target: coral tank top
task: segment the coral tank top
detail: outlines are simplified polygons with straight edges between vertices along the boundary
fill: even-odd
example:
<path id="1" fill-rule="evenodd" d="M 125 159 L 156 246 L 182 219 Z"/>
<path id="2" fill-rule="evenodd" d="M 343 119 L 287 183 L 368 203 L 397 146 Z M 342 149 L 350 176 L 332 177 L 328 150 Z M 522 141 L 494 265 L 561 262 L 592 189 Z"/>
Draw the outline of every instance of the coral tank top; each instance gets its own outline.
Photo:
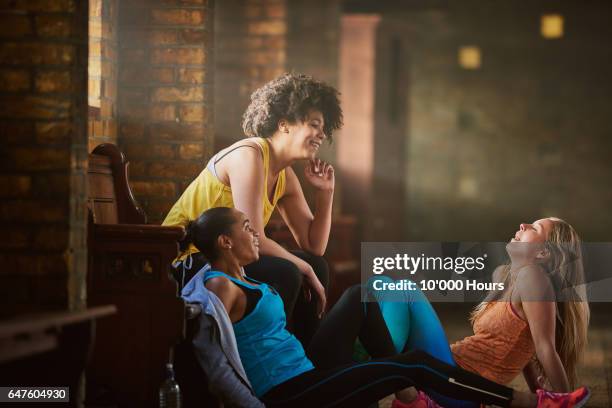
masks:
<path id="1" fill-rule="evenodd" d="M 485 310 L 473 325 L 474 335 L 466 338 L 452 345 L 451 350 L 456 363 L 462 368 L 476 373 L 490 380 L 503 384 L 508 384 L 520 373 L 534 355 L 535 349 L 528 323 L 517 315 L 510 301 L 498 301 L 489 303 Z"/>

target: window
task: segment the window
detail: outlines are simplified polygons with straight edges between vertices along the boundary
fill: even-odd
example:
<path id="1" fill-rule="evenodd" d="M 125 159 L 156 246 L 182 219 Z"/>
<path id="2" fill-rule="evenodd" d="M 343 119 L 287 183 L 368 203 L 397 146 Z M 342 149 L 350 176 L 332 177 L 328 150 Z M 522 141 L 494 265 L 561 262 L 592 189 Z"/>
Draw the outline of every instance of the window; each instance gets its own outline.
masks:
<path id="1" fill-rule="evenodd" d="M 558 14 L 547 14 L 541 16 L 541 34 L 544 38 L 551 39 L 557 39 L 563 37 L 563 22 L 564 24 L 563 16 Z"/>
<path id="2" fill-rule="evenodd" d="M 463 46 L 459 48 L 458 59 L 459 65 L 465 69 L 470 69 L 472 70 L 480 68 L 481 64 L 481 55 L 480 48 L 476 46 Z"/>

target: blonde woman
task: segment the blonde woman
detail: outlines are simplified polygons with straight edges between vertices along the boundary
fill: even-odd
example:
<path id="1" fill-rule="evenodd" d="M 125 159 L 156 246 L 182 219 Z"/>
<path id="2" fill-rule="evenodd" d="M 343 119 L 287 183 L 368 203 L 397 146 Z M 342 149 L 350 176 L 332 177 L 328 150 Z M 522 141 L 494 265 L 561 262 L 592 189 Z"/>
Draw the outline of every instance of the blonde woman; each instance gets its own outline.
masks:
<path id="1" fill-rule="evenodd" d="M 531 390 L 545 386 L 555 391 L 567 391 L 577 383 L 577 365 L 585 350 L 590 312 L 583 289 L 584 277 L 580 238 L 570 224 L 558 218 L 539 219 L 531 224 L 522 224 L 507 247 L 511 262 L 495 271 L 494 280 L 505 283 L 503 292 L 494 294 L 476 308 L 471 317 L 475 334 L 451 346 L 455 361 L 461 366 L 500 383 L 508 383 L 522 370 Z"/>
<path id="2" fill-rule="evenodd" d="M 444 361 L 500 384 L 508 384 L 522 372 L 531 390 L 545 393 L 544 388 L 556 392 L 569 392 L 577 383 L 577 364 L 584 353 L 587 341 L 587 331 L 590 313 L 584 289 L 584 275 L 580 239 L 571 225 L 561 219 L 551 217 L 520 225 L 507 247 L 510 263 L 496 269 L 492 280 L 504 283 L 504 291 L 491 293 L 471 314 L 474 334 L 448 347 L 441 325 L 432 308 L 423 306 L 426 300 L 422 293 L 418 308 L 413 304 L 393 304 L 389 314 L 408 315 L 409 334 L 398 325 L 389 327 L 390 335 L 398 334 L 395 343 L 405 344 L 405 349 L 421 349 Z M 395 400 L 393 408 L 438 406 L 421 390 L 414 401 L 408 404 Z M 470 407 L 471 403 L 447 399 L 425 389 L 430 395 L 445 407 Z M 407 341 L 398 339 L 403 334 Z"/>

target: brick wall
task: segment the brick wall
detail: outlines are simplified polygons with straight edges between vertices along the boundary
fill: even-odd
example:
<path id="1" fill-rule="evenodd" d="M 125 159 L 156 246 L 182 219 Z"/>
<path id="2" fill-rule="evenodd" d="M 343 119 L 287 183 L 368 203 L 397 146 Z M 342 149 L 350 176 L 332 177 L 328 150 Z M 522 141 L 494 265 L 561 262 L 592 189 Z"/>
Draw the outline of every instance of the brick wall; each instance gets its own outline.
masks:
<path id="1" fill-rule="evenodd" d="M 118 0 L 90 0 L 89 19 L 88 103 L 90 107 L 88 125 L 89 151 L 102 142 L 117 143 L 117 118 L 116 113 L 117 79 L 117 22 Z"/>
<path id="2" fill-rule="evenodd" d="M 260 86 L 286 71 L 287 2 L 283 0 L 227 0 L 216 3 L 215 32 L 215 46 L 216 58 L 215 81 L 216 129 L 215 146 L 217 150 L 230 144 L 244 137 L 241 126 L 241 117 L 249 102 L 249 95 Z"/>
<path id="3" fill-rule="evenodd" d="M 268 0 L 264 1 L 252 0 L 246 0 L 244 4 L 246 21 L 246 32 L 244 57 L 247 63 L 246 79 L 241 88 L 241 94 L 248 97 L 253 91 L 272 79 L 282 74 L 286 69 L 286 60 L 287 10 L 288 6 L 285 0 Z"/>
<path id="4" fill-rule="evenodd" d="M 612 197 L 609 193 L 610 166 L 609 155 L 611 148 L 608 96 L 612 91 L 609 73 L 612 67 L 607 40 L 612 32 L 606 20 L 612 10 L 607 2 L 593 2 L 586 6 L 569 1 L 517 5 L 510 1 L 496 2 L 494 6 L 485 2 L 469 1 L 458 5 L 385 17 L 402 23 L 410 64 L 406 181 L 408 196 L 406 233 L 409 240 L 508 240 L 520 222 L 529 221 L 548 215 L 556 215 L 568 220 L 587 241 L 608 241 L 612 225 Z M 563 39 L 549 40 L 540 37 L 540 15 L 551 12 L 564 14 L 566 31 Z M 481 49 L 482 63 L 480 70 L 465 70 L 457 62 L 458 47 L 474 44 Z"/>
<path id="5" fill-rule="evenodd" d="M 23 312 L 80 307 L 84 304 L 85 244 L 86 225 L 84 171 L 86 164 L 86 133 L 87 3 L 70 0 L 2 1 L 0 16 L 0 126 L 3 146 L 1 159 L 0 192 L 2 202 L 0 209 L 0 296 L 1 300 L 0 314 L 4 316 Z"/>
<path id="6" fill-rule="evenodd" d="M 119 68 L 118 91 L 119 143 L 130 162 L 131 184 L 137 199 L 144 208 L 151 222 L 156 223 L 161 221 L 171 206 L 190 181 L 202 170 L 212 150 L 213 132 L 212 92 L 213 86 L 211 71 L 212 63 L 213 7 L 205 0 L 170 0 L 161 2 L 143 1 L 124 1 L 119 3 Z"/>

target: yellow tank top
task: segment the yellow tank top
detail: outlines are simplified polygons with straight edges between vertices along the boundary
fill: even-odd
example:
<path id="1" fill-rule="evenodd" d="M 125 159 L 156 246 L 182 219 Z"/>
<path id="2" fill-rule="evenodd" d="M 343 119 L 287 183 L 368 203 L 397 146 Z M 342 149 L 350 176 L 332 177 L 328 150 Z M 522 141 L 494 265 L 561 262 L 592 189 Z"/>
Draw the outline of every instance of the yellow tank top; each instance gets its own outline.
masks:
<path id="1" fill-rule="evenodd" d="M 231 187 L 222 183 L 213 172 L 215 164 L 206 167 L 190 184 L 170 210 L 162 224 L 169 226 L 181 226 L 186 227 L 190 221 L 197 219 L 202 213 L 208 209 L 216 207 L 234 207 Z M 278 201 L 284 195 L 286 179 L 284 168 L 279 174 L 271 203 L 268 197 L 267 188 L 270 154 L 269 146 L 264 138 L 254 138 L 261 149 L 263 155 L 264 179 L 262 199 L 263 203 L 263 221 L 265 226 L 268 222 Z M 179 256 L 179 261 L 191 254 L 199 251 L 192 244 L 184 253 Z M 210 162 L 214 163 L 215 157 Z"/>

